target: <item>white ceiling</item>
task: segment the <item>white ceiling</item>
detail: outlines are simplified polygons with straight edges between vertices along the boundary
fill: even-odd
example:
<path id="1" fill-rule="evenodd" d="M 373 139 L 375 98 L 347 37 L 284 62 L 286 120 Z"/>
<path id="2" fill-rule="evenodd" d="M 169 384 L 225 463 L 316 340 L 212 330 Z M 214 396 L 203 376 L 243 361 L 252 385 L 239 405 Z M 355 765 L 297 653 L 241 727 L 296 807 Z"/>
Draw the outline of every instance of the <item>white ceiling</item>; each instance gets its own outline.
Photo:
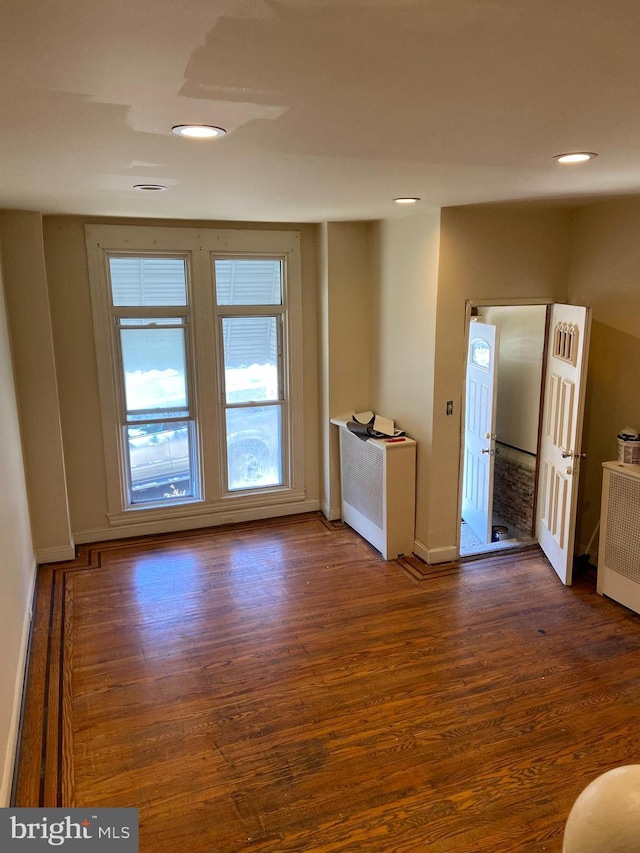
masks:
<path id="1" fill-rule="evenodd" d="M 92 0 L 0 0 L 0 207 L 63 213 L 236 220 L 310 221 L 385 218 L 397 214 L 394 196 L 418 196 L 429 206 L 523 199 L 579 199 L 640 192 L 640 3 L 636 0 L 368 0 Z M 229 133 L 218 141 L 189 141 L 170 134 L 171 125 L 196 122 L 224 126 Z M 574 167 L 557 165 L 552 155 L 576 149 L 599 152 L 596 160 Z M 165 183 L 168 192 L 142 194 L 131 189 L 135 183 Z"/>

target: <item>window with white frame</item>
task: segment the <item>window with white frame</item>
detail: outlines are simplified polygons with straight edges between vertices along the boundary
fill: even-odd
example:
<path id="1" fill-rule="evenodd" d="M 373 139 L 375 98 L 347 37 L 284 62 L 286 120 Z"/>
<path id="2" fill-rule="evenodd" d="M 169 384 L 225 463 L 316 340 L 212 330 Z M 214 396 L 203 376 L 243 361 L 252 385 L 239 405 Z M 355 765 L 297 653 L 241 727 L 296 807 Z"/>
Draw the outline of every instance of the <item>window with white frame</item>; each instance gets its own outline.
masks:
<path id="1" fill-rule="evenodd" d="M 226 488 L 232 492 L 254 486 L 281 486 L 284 478 L 284 449 L 282 424 L 286 422 L 282 341 L 285 315 L 283 300 L 283 262 L 279 259 L 265 259 L 214 257 L 214 272 L 220 365 L 222 369 L 222 400 L 226 453 Z"/>
<path id="2" fill-rule="evenodd" d="M 299 266 L 299 236 L 297 232 L 233 231 L 111 226 L 86 226 L 103 419 L 111 523 L 128 523 L 143 510 L 145 517 L 202 513 L 303 497 L 301 326 Z"/>

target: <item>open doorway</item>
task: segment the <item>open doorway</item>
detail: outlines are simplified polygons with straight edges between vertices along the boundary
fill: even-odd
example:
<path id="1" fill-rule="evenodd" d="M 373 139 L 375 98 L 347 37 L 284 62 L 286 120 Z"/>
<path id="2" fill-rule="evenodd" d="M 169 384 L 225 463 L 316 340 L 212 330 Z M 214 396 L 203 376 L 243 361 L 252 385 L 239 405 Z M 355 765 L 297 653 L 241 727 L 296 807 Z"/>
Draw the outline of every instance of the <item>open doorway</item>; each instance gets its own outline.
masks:
<path id="1" fill-rule="evenodd" d="M 467 369 L 465 419 L 465 451 L 463 455 L 463 493 L 460 541 L 460 556 L 467 557 L 509 548 L 523 547 L 535 542 L 535 511 L 538 458 L 538 441 L 545 346 L 546 304 L 530 305 L 490 305 L 473 308 L 469 336 L 469 356 Z M 472 390 L 478 385 L 471 373 L 477 366 L 473 362 L 494 359 L 495 388 L 488 382 L 481 392 Z M 493 420 L 495 432 L 482 425 L 483 415 L 478 409 L 491 405 L 491 394 L 495 394 Z M 472 422 L 474 418 L 483 447 L 474 455 Z M 477 511 L 476 491 L 483 491 L 485 506 Z M 495 341 L 491 355 L 483 352 L 482 341 Z M 475 340 L 477 356 L 472 352 Z"/>

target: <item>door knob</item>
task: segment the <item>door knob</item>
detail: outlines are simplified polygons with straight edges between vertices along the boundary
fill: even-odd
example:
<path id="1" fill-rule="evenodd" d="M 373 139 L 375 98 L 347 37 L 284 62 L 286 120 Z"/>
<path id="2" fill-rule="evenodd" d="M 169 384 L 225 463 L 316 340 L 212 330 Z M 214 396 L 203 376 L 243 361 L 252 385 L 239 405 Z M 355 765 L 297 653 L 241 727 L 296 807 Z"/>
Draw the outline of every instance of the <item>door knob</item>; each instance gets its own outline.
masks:
<path id="1" fill-rule="evenodd" d="M 488 448 L 483 448 L 481 451 L 482 454 L 494 454 L 492 453 L 495 452 Z"/>

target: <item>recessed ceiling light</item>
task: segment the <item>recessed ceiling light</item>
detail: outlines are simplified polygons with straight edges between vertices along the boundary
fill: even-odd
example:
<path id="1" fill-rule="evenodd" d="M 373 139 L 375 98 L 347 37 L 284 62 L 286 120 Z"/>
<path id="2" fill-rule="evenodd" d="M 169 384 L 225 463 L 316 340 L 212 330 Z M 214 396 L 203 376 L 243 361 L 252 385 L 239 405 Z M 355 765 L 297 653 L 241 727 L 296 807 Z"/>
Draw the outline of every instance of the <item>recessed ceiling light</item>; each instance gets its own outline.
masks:
<path id="1" fill-rule="evenodd" d="M 154 192 L 167 190 L 167 186 L 156 184 L 138 184 L 133 187 L 135 190 L 145 192 Z"/>
<path id="2" fill-rule="evenodd" d="M 226 131 L 222 128 L 213 126 L 203 125 L 179 125 L 172 128 L 172 133 L 176 135 L 191 138 L 207 139 L 220 137 L 225 135 Z"/>
<path id="3" fill-rule="evenodd" d="M 560 163 L 576 163 L 585 162 L 598 156 L 595 152 L 572 152 L 554 156 L 553 159 Z"/>
<path id="4" fill-rule="evenodd" d="M 421 199 L 417 197 L 400 197 L 394 199 L 395 203 L 400 204 L 414 204 L 420 201 Z"/>

